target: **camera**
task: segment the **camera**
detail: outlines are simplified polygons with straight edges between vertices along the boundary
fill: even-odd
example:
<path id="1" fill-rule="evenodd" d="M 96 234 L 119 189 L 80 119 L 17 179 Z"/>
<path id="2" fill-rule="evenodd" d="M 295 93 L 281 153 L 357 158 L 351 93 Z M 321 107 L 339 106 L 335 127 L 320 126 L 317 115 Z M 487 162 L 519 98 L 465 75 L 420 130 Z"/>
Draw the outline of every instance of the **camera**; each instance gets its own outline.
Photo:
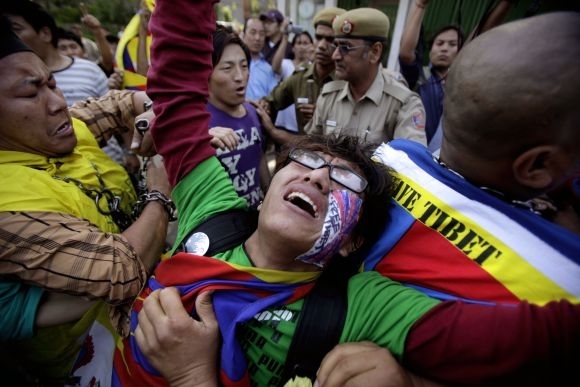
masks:
<path id="1" fill-rule="evenodd" d="M 299 34 L 303 32 L 305 30 L 304 27 L 290 23 L 289 23 L 285 31 L 286 34 Z"/>

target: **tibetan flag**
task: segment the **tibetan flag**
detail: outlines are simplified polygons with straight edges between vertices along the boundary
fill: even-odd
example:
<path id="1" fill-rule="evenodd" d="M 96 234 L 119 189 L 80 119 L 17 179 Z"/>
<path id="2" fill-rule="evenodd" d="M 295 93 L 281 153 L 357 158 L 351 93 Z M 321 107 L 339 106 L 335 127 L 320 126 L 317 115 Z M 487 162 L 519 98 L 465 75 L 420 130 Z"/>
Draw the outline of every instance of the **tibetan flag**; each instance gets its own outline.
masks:
<path id="1" fill-rule="evenodd" d="M 440 164 L 425 147 L 407 140 L 396 140 L 380 146 L 375 153 L 375 159 L 395 169 L 395 192 L 388 224 L 379 242 L 375 245 L 365 263 L 365 270 L 376 270 L 393 279 L 425 291 L 430 295 L 441 299 L 458 298 L 470 301 L 513 303 L 522 300 L 541 305 L 553 300 L 565 299 L 580 303 L 580 238 L 575 234 L 514 203 L 504 200 L 465 180 L 462 176 Z"/>
<path id="2" fill-rule="evenodd" d="M 141 21 L 141 16 L 137 13 L 131 19 L 124 29 L 116 50 L 115 57 L 115 68 L 123 72 L 123 82 L 122 89 L 146 91 L 146 77 L 136 72 L 138 43 L 139 39 L 138 35 Z M 146 0 L 144 2 L 148 9 L 152 12 L 155 4 L 154 0 Z M 149 52 L 152 38 L 150 32 L 147 37 L 147 56 L 149 59 Z"/>
<path id="3" fill-rule="evenodd" d="M 249 386 L 249 380 L 244 353 L 236 338 L 236 329 L 238 325 L 251 319 L 257 314 L 268 308 L 292 303 L 304 297 L 311 289 L 319 273 L 292 273 L 241 266 L 216 259 L 185 253 L 179 253 L 158 265 L 154 275 L 135 303 L 131 313 L 131 335 L 120 344 L 115 352 L 113 382 L 113 386 L 137 385 L 142 386 L 168 386 L 157 371 L 149 364 L 139 349 L 132 334 L 137 326 L 137 315 L 142 306 L 143 299 L 154 290 L 171 286 L 179 289 L 185 308 L 195 317 L 195 300 L 197 295 L 204 291 L 213 290 L 213 304 L 222 337 L 220 382 L 226 386 Z"/>

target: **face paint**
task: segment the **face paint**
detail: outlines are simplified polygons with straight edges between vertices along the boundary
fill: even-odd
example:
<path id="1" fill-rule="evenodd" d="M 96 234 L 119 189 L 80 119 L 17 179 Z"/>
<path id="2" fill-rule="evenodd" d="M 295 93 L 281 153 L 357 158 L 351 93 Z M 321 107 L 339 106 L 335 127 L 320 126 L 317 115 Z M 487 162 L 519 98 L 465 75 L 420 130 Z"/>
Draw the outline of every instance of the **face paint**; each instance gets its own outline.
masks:
<path id="1" fill-rule="evenodd" d="M 359 212 L 363 201 L 359 196 L 352 192 L 347 190 L 333 190 L 329 196 L 329 204 L 321 234 L 310 250 L 295 259 L 303 262 L 313 264 L 320 267 L 324 267 L 333 255 L 337 253 L 340 248 L 345 236 L 351 232 L 358 220 Z"/>

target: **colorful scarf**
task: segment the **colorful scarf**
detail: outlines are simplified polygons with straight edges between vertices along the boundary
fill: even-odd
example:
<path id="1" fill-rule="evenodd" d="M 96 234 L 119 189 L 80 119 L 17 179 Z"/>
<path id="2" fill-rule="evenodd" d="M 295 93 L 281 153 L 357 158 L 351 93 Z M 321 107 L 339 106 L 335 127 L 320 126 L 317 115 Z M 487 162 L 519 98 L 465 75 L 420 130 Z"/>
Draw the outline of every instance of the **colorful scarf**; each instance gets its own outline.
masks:
<path id="1" fill-rule="evenodd" d="M 396 140 L 378 147 L 375 158 L 396 170 L 396 186 L 389 221 L 385 231 L 365 262 L 365 270 L 376 270 L 397 281 L 416 286 L 438 299 L 459 298 L 479 301 L 512 303 L 524 299 L 540 305 L 561 298 L 576 302 L 580 300 L 580 240 L 577 235 L 546 220 L 527 209 L 493 195 L 471 184 L 462 177 L 438 163 L 424 146 L 405 140 Z"/>
<path id="2" fill-rule="evenodd" d="M 213 290 L 213 304 L 222 337 L 220 381 L 224 386 L 248 386 L 250 382 L 244 353 L 236 338 L 236 330 L 237 326 L 251 319 L 260 312 L 271 307 L 290 304 L 304 297 L 311 289 L 319 273 L 284 272 L 241 266 L 214 258 L 210 258 L 186 253 L 179 253 L 171 258 L 160 263 L 149 283 L 135 303 L 131 313 L 131 333 L 135 330 L 138 322 L 137 315 L 142 306 L 143 299 L 155 290 L 171 286 L 177 287 L 182 297 L 182 302 L 191 315 L 195 316 L 195 299 L 202 291 Z M 168 386 L 160 375 L 147 361 L 137 346 L 132 333 L 116 350 L 114 362 L 113 386 L 141 385 L 146 386 Z"/>

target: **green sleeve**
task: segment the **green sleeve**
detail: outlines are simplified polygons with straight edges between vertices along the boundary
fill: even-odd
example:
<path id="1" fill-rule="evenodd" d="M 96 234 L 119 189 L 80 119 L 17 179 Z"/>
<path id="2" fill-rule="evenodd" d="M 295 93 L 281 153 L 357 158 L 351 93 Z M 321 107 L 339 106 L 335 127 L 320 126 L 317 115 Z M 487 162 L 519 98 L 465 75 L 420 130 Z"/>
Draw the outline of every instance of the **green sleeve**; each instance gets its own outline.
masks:
<path id="1" fill-rule="evenodd" d="M 227 172 L 216 157 L 210 157 L 195 168 L 176 185 L 172 193 L 172 198 L 176 205 L 178 213 L 178 233 L 174 250 L 189 233 L 193 229 L 212 214 L 231 209 L 242 209 L 248 207 L 245 199 L 239 197 Z"/>
<path id="2" fill-rule="evenodd" d="M 20 340 L 30 338 L 34 335 L 36 313 L 44 292 L 42 288 L 31 286 L 16 282 L 5 281 L 0 283 L 0 341 Z"/>
<path id="3" fill-rule="evenodd" d="M 340 341 L 341 343 L 348 342 L 370 341 L 389 349 L 398 360 L 402 358 L 406 338 L 410 329 L 416 321 L 432 308 L 437 305 L 439 301 L 385 277 L 376 272 L 364 272 L 353 276 L 349 282 L 348 289 L 348 309 L 345 324 Z"/>

